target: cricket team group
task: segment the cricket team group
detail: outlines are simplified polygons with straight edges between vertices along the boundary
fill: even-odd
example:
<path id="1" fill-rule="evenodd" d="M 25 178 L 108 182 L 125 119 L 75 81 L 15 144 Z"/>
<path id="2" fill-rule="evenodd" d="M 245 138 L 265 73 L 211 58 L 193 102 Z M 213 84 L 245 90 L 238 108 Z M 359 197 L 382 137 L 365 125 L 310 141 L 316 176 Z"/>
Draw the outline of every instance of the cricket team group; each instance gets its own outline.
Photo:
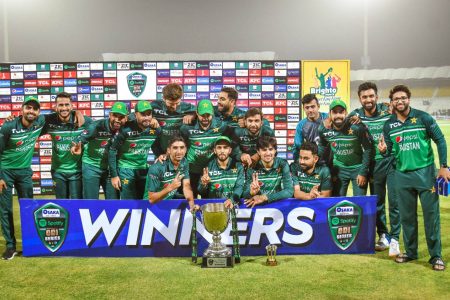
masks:
<path id="1" fill-rule="evenodd" d="M 93 120 L 73 108 L 71 95 L 63 92 L 57 95 L 53 113 L 40 116 L 40 103 L 36 97 L 25 97 L 20 117 L 9 117 L 0 129 L 0 221 L 7 248 L 1 257 L 8 261 L 17 254 L 14 230 L 12 191 L 14 186 L 19 198 L 33 198 L 33 190 L 31 162 L 36 141 L 41 135 L 50 134 L 52 142 L 51 174 L 57 199 L 99 199 L 100 186 L 104 192 L 105 199 L 147 199 L 151 204 L 170 199 L 186 199 L 192 211 L 198 208 L 193 199 L 224 198 L 226 208 L 241 205 L 249 207 L 292 197 L 306 201 L 335 196 L 346 196 L 350 182 L 355 196 L 370 194 L 378 195 L 376 227 L 379 238 L 374 245 L 377 251 L 389 250 L 389 256 L 395 257 L 396 263 L 404 263 L 418 259 L 417 199 L 419 195 L 423 212 L 426 240 L 433 271 L 446 269 L 441 252 L 439 200 L 435 187 L 436 176 L 450 180 L 450 172 L 447 165 L 447 148 L 444 135 L 431 115 L 410 106 L 411 92 L 407 86 L 397 85 L 390 90 L 388 103 L 379 103 L 377 86 L 370 81 L 359 85 L 358 92 L 361 107 L 350 112 L 345 102 L 339 99 L 331 102 L 328 113 L 321 113 L 318 99 L 313 93 L 302 97 L 302 107 L 306 117 L 297 124 L 293 149 L 294 162 L 289 165 L 286 160 L 277 156 L 277 141 L 274 133 L 260 108 L 252 107 L 245 111 L 237 107 L 238 92 L 233 87 L 223 87 L 215 107 L 210 100 L 200 100 L 196 106 L 182 101 L 183 88 L 176 84 L 169 84 L 163 88 L 163 100 L 137 102 L 132 113 L 124 102 L 114 102 L 107 119 Z M 431 140 L 437 145 L 440 166 L 436 173 Z M 402 229 L 405 253 L 400 253 L 399 236 Z M 148 161 L 149 153 L 154 153 L 155 161 L 149 166 Z M 386 219 L 386 195 L 388 199 L 389 228 Z"/>

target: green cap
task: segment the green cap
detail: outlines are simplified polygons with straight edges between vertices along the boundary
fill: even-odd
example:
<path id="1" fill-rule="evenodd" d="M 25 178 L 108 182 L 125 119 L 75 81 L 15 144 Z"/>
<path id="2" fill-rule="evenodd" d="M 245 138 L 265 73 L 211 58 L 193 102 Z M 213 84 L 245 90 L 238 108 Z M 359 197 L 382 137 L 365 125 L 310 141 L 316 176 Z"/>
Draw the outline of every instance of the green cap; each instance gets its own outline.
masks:
<path id="1" fill-rule="evenodd" d="M 345 102 L 343 100 L 337 99 L 332 101 L 329 107 L 330 111 L 334 109 L 335 107 L 340 106 L 344 108 L 346 110 L 347 110 L 347 106 Z"/>
<path id="2" fill-rule="evenodd" d="M 221 141 L 227 141 L 231 146 L 231 141 L 228 137 L 224 136 L 220 136 L 215 140 L 214 145 L 215 146 Z"/>
<path id="3" fill-rule="evenodd" d="M 142 100 L 138 102 L 135 108 L 136 113 L 137 112 L 142 112 L 140 113 L 150 110 L 152 110 L 152 106 L 151 106 L 150 102 L 143 100 Z"/>
<path id="4" fill-rule="evenodd" d="M 206 99 L 200 101 L 197 106 L 197 111 L 199 115 L 202 115 L 207 113 L 211 115 L 214 115 L 214 111 L 213 106 L 211 101 Z"/>
<path id="5" fill-rule="evenodd" d="M 113 113 L 117 113 L 123 115 L 128 115 L 128 110 L 126 104 L 122 102 L 116 102 L 112 107 L 110 112 Z"/>
<path id="6" fill-rule="evenodd" d="M 26 96 L 24 101 L 22 105 L 22 106 L 28 104 L 30 102 L 35 102 L 37 105 L 39 109 L 40 107 L 40 103 L 38 99 L 34 96 Z"/>

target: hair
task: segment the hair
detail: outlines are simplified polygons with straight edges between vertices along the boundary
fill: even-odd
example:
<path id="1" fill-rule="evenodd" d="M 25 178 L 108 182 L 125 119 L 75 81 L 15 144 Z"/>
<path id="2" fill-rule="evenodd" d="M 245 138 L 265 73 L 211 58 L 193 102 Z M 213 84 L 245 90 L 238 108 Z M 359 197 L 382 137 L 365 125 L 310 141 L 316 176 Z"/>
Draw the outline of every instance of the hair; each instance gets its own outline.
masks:
<path id="1" fill-rule="evenodd" d="M 179 85 L 174 83 L 170 83 L 164 87 L 162 91 L 163 95 L 163 98 L 166 100 L 176 100 L 181 99 L 183 92 L 182 87 Z"/>
<path id="2" fill-rule="evenodd" d="M 235 88 L 229 87 L 223 87 L 221 90 L 221 92 L 223 92 L 227 93 L 229 99 L 230 98 L 232 100 L 237 101 L 238 97 L 238 93 Z"/>
<path id="3" fill-rule="evenodd" d="M 258 150 L 270 147 L 271 145 L 276 151 L 277 147 L 277 141 L 275 137 L 267 136 L 263 136 L 259 137 L 256 143 L 256 149 Z"/>
<path id="4" fill-rule="evenodd" d="M 361 84 L 360 84 L 358 88 L 358 96 L 360 96 L 360 92 L 368 90 L 373 89 L 376 95 L 378 94 L 378 90 L 376 84 L 372 82 L 365 82 Z"/>
<path id="5" fill-rule="evenodd" d="M 181 135 L 175 135 L 170 139 L 169 139 L 167 148 L 169 148 L 176 142 L 183 142 L 186 146 L 186 141 L 184 139 Z"/>
<path id="6" fill-rule="evenodd" d="M 71 97 L 72 96 L 68 93 L 66 92 L 62 92 L 58 94 L 57 95 L 55 99 L 55 103 L 58 99 L 59 98 L 70 98 L 68 99 L 72 100 Z"/>
<path id="7" fill-rule="evenodd" d="M 261 110 L 261 109 L 255 107 L 251 107 L 253 108 L 249 108 L 246 112 L 245 115 L 245 119 L 258 115 L 260 115 L 262 120 L 263 118 L 263 114 Z"/>
<path id="8" fill-rule="evenodd" d="M 389 93 L 389 97 L 392 102 L 393 98 L 393 94 L 397 93 L 398 92 L 405 92 L 409 98 L 411 97 L 411 93 L 408 87 L 404 85 L 396 85 L 391 89 Z"/>
<path id="9" fill-rule="evenodd" d="M 306 141 L 303 143 L 302 143 L 299 150 L 310 151 L 314 155 L 318 155 L 318 148 L 317 144 L 312 142 Z"/>
<path id="10" fill-rule="evenodd" d="M 319 102 L 315 94 L 306 94 L 306 96 L 305 94 L 301 100 L 302 105 L 308 104 L 309 103 L 314 100 L 315 100 L 318 105 L 319 105 Z"/>

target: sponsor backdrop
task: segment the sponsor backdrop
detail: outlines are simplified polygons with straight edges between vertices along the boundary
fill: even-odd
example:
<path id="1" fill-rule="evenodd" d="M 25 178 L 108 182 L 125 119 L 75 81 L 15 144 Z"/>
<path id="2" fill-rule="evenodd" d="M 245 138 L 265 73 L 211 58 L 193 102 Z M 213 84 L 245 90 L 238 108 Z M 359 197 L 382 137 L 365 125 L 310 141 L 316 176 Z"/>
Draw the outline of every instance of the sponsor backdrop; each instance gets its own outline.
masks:
<path id="1" fill-rule="evenodd" d="M 64 91 L 71 94 L 77 109 L 96 119 L 106 117 L 115 100 L 125 101 L 132 108 L 139 99 L 152 100 L 162 98 L 162 88 L 169 83 L 177 83 L 183 85 L 184 92 L 183 100 L 195 104 L 202 99 L 217 100 L 220 89 L 224 86 L 233 86 L 239 91 L 238 106 L 245 109 L 249 107 L 260 107 L 276 132 L 279 147 L 278 156 L 289 159 L 293 158 L 290 147 L 293 143 L 296 125 L 300 119 L 300 61 L 180 61 L 178 62 L 106 62 L 11 64 L 0 64 L 0 126 L 9 114 L 20 115 L 22 101 L 28 96 L 38 96 L 43 114 L 51 112 L 55 96 L 60 92 Z M 51 144 L 49 136 L 43 136 L 36 145 L 35 154 L 32 164 L 35 194 L 53 194 L 53 190 L 50 170 L 51 156 Z M 340 71 L 332 76 L 341 76 L 343 81 L 347 77 Z"/>
<path id="2" fill-rule="evenodd" d="M 322 112 L 328 112 L 330 103 L 336 99 L 340 99 L 346 102 L 347 105 L 350 106 L 350 60 L 303 60 L 301 68 L 302 72 L 301 85 L 302 83 L 302 96 L 309 93 L 316 94 L 320 104 Z"/>
<path id="3" fill-rule="evenodd" d="M 130 256 L 191 256 L 190 240 L 193 221 L 193 216 L 188 210 L 186 200 L 164 201 L 152 206 L 147 201 L 133 200 L 116 201 L 66 200 L 42 200 L 20 199 L 20 206 L 23 252 L 23 256 L 102 256 L 107 257 Z M 374 253 L 376 202 L 376 195 L 366 197 L 342 197 L 318 199 L 314 201 L 301 201 L 294 199 L 287 199 L 251 209 L 239 208 L 237 215 L 237 224 L 242 255 L 265 255 L 265 245 L 270 244 L 278 245 L 278 254 L 339 254 Z M 211 235 L 204 230 L 199 211 L 196 215 L 196 226 L 198 234 L 198 253 L 200 257 L 212 239 Z M 232 246 L 231 224 L 222 235 L 222 242 Z M 196 200 L 197 204 L 224 201 L 216 198 L 216 200 Z"/>

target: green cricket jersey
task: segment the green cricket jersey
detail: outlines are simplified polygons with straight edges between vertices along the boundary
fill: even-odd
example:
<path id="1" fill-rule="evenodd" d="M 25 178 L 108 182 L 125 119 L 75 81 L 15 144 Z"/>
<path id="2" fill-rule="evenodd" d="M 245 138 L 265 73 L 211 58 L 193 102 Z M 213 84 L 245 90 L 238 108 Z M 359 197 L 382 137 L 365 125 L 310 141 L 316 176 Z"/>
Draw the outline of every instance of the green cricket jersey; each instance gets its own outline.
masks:
<path id="1" fill-rule="evenodd" d="M 110 127 L 109 118 L 97 120 L 88 125 L 86 130 L 84 130 L 80 136 L 75 139 L 75 142 L 81 142 L 84 146 L 84 150 L 82 160 L 82 162 L 87 164 L 92 165 L 104 170 L 108 169 L 108 152 L 104 152 L 106 151 L 110 144 L 110 139 L 117 133 L 112 131 Z"/>
<path id="2" fill-rule="evenodd" d="M 189 179 L 189 166 L 186 158 L 183 158 L 176 170 L 170 158 L 168 158 L 162 163 L 155 163 L 149 167 L 147 179 L 147 192 L 159 192 L 172 182 L 178 173 L 183 176 L 183 180 Z M 176 198 L 184 198 L 184 196 L 177 194 L 177 190 L 172 190 L 174 191 L 169 192 L 163 200 L 166 200 Z"/>
<path id="3" fill-rule="evenodd" d="M 385 122 L 392 116 L 389 112 L 389 106 L 383 103 L 378 103 L 376 106 L 376 110 L 374 116 L 366 116 L 363 107 L 356 109 L 349 114 L 349 117 L 356 115 L 360 118 L 361 122 L 366 125 L 374 141 L 373 145 L 375 153 L 375 160 L 380 160 L 384 158 L 380 153 L 377 146 L 381 135 L 383 134 L 383 129 Z"/>
<path id="4" fill-rule="evenodd" d="M 233 157 L 238 160 L 240 160 L 240 156 L 244 153 L 251 155 L 257 154 L 256 145 L 257 141 L 260 136 L 268 136 L 273 137 L 275 136 L 274 132 L 271 128 L 263 125 L 257 135 L 253 135 L 249 132 L 247 128 L 242 128 L 238 127 L 234 128 L 233 134 L 232 135 L 232 139 L 233 143 L 237 145 L 234 149 L 233 153 Z"/>
<path id="5" fill-rule="evenodd" d="M 64 173 L 72 173 L 81 171 L 81 157 L 78 155 L 71 155 L 70 149 L 74 140 L 81 135 L 81 134 L 93 120 L 85 116 L 85 123 L 79 128 L 75 122 L 75 113 L 73 110 L 67 123 L 61 121 L 56 113 L 45 115 L 45 126 L 43 130 L 43 134 L 49 134 L 52 141 L 52 159 L 51 170 Z"/>
<path id="6" fill-rule="evenodd" d="M 167 107 L 164 101 L 156 100 L 151 103 L 153 110 L 153 117 L 157 119 L 160 125 L 161 129 L 161 137 L 157 142 L 155 146 L 155 155 L 158 156 L 166 153 L 168 142 L 172 136 L 176 135 L 180 133 L 180 128 L 183 124 L 183 117 L 188 114 L 192 114 L 196 112 L 196 107 L 190 103 L 182 102 L 180 104 L 177 108 L 175 112 L 168 112 Z"/>
<path id="7" fill-rule="evenodd" d="M 232 199 L 234 203 L 239 203 L 241 197 L 243 192 L 244 180 L 244 172 L 242 164 L 238 162 L 230 157 L 226 168 L 224 169 L 219 166 L 217 159 L 214 155 L 208 165 L 208 170 L 211 181 L 207 186 L 203 186 L 200 179 L 198 190 L 202 198 L 219 198 Z"/>
<path id="8" fill-rule="evenodd" d="M 258 175 L 258 179 L 260 186 L 260 190 L 259 195 L 267 195 L 269 203 L 278 200 L 293 197 L 293 184 L 289 168 L 288 162 L 281 158 L 275 157 L 274 163 L 270 169 L 265 169 L 260 160 L 256 165 L 255 168 L 247 170 L 247 181 L 245 182 L 244 193 L 243 197 L 247 199 L 251 198 L 250 191 L 251 178 L 255 171 Z"/>
<path id="9" fill-rule="evenodd" d="M 319 147 L 319 155 L 321 156 L 324 152 L 326 147 L 329 145 L 333 154 L 333 166 L 339 168 L 354 169 L 359 175 L 366 176 L 368 175 L 370 162 L 373 157 L 374 150 L 373 141 L 365 125 L 361 124 L 348 125 L 344 125 L 343 129 L 339 130 L 332 128 L 326 128 L 322 123 L 319 127 L 319 134 L 320 138 Z"/>
<path id="10" fill-rule="evenodd" d="M 434 157 L 431 145 L 431 139 L 436 143 L 439 157 L 440 165 L 447 163 L 447 148 L 445 138 L 436 122 L 431 115 L 423 111 L 411 108 L 408 116 L 403 123 L 397 119 L 397 115 L 392 115 L 390 119 L 385 123 L 383 131 L 384 136 L 387 147 L 387 152 L 385 155 L 393 154 L 396 160 L 396 169 L 402 172 L 412 171 L 426 167 L 434 164 Z"/>
<path id="11" fill-rule="evenodd" d="M 113 137 L 108 153 L 108 160 L 111 177 L 115 177 L 119 175 L 116 167 L 132 169 L 147 169 L 148 167 L 147 159 L 152 146 L 161 132 L 160 128 L 155 129 L 149 128 L 142 130 L 138 125 L 137 121 L 133 120 L 126 123 L 120 130 L 118 134 Z"/>
<path id="12" fill-rule="evenodd" d="M 0 130 L 0 170 L 9 169 L 29 168 L 30 166 L 34 151 L 35 144 L 43 129 L 45 124 L 45 120 L 44 116 L 40 115 L 29 128 L 25 128 L 22 124 L 22 117 L 16 118 L 9 122 L 4 123 Z M 0 178 L 2 178 L 2 174 L 0 174 Z"/>
<path id="13" fill-rule="evenodd" d="M 215 105 L 214 110 L 215 117 L 220 119 L 223 123 L 225 123 L 230 127 L 239 127 L 238 123 L 239 119 L 244 118 L 246 112 L 236 106 L 234 108 L 231 114 L 227 116 L 224 116 L 218 109 Z"/>
<path id="14" fill-rule="evenodd" d="M 298 162 L 293 162 L 290 166 L 291 173 L 294 186 L 299 185 L 301 191 L 309 193 L 314 186 L 319 186 L 319 191 L 331 191 L 332 189 L 330 170 L 327 166 L 316 165 L 312 173 L 308 174 L 302 170 Z"/>
<path id="15" fill-rule="evenodd" d="M 190 164 L 190 170 L 192 173 L 201 174 L 208 163 L 213 154 L 213 150 L 212 146 L 218 137 L 224 135 L 224 133 L 228 128 L 227 124 L 223 123 L 218 119 L 213 117 L 210 127 L 206 130 L 201 129 L 198 120 L 195 125 L 183 125 L 180 129 L 181 134 L 188 144 L 188 151 L 186 156 L 187 160 Z"/>

